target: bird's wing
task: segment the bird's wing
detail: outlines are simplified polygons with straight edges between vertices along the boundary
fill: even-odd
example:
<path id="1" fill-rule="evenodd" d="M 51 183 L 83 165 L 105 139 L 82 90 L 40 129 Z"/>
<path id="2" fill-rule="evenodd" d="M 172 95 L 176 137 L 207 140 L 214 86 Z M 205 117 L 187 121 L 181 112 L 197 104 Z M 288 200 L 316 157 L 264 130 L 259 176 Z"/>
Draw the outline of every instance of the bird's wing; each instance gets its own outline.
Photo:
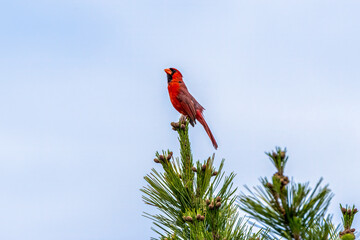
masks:
<path id="1" fill-rule="evenodd" d="M 184 91 L 180 91 L 180 92 L 177 97 L 183 109 L 187 115 L 190 119 L 190 122 L 193 126 L 193 124 L 196 120 L 196 110 L 194 101 L 193 101 L 191 96 L 190 93 Z"/>

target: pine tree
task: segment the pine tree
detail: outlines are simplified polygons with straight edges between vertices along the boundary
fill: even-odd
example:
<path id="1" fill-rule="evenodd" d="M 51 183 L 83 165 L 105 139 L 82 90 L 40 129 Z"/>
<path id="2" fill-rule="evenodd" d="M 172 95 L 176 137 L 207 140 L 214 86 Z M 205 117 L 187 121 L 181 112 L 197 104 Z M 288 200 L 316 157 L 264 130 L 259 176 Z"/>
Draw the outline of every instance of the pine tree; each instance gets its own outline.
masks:
<path id="1" fill-rule="evenodd" d="M 198 161 L 194 164 L 193 156 L 191 151 L 188 130 L 189 123 L 183 116 L 178 122 L 170 124 L 179 135 L 178 139 L 180 144 L 180 158 L 174 158 L 173 153 L 169 150 L 157 153 L 154 162 L 160 164 L 163 171 L 159 172 L 153 168 L 150 174 L 144 177 L 148 185 L 142 189 L 144 202 L 156 208 L 160 212 L 156 214 L 143 214 L 152 220 L 155 226 L 154 231 L 158 234 L 160 239 L 172 240 L 255 240 L 263 239 L 272 240 L 282 239 L 295 240 L 355 240 L 355 230 L 352 226 L 354 217 L 358 210 L 354 207 L 340 207 L 342 214 L 343 230 L 333 224 L 331 215 L 325 214 L 333 196 L 327 184 L 321 188 L 321 178 L 312 190 L 308 183 L 296 183 L 285 175 L 285 168 L 288 158 L 286 151 L 279 148 L 266 154 L 277 170 L 270 180 L 266 178 L 260 178 L 261 186 L 255 187 L 252 192 L 247 186 L 248 194 L 242 192 L 238 198 L 238 206 L 234 205 L 236 198 L 235 193 L 237 189 L 232 185 L 235 175 L 232 171 L 227 177 L 222 170 L 224 165 L 224 160 L 221 161 L 219 168 L 215 171 L 214 162 L 214 155 L 203 162 Z M 253 226 L 239 216 L 238 207 L 250 216 L 261 229 L 252 234 Z"/>
<path id="2" fill-rule="evenodd" d="M 328 186 L 320 187 L 322 180 L 321 178 L 313 189 L 310 188 L 308 183 L 303 184 L 290 181 L 288 177 L 284 175 L 285 166 L 288 160 L 288 156 L 286 156 L 286 150 L 282 151 L 279 147 L 275 151 L 267 154 L 277 171 L 270 180 L 265 177 L 260 179 L 261 186 L 255 187 L 253 192 L 247 187 L 249 194 L 241 193 L 239 197 L 239 207 L 253 218 L 259 224 L 268 230 L 268 238 L 280 239 L 311 240 L 333 240 L 341 238 L 343 240 L 353 240 L 355 229 L 350 228 L 357 209 L 353 208 L 342 208 L 344 231 L 339 233 L 339 226 L 335 227 L 332 221 L 331 215 L 326 215 L 326 211 L 333 196 Z"/>
<path id="3" fill-rule="evenodd" d="M 214 164 L 214 155 L 203 162 L 198 161 L 194 164 L 193 156 L 191 152 L 188 130 L 189 121 L 182 117 L 179 122 L 171 123 L 173 130 L 177 131 L 179 136 L 180 150 L 180 158 L 174 158 L 171 151 L 163 151 L 162 154 L 156 153 L 155 162 L 161 164 L 163 172 L 159 172 L 154 169 L 145 178 L 148 185 L 142 189 L 144 202 L 156 208 L 161 213 L 155 214 L 145 213 L 145 216 L 151 219 L 156 227 L 152 229 L 159 235 L 160 239 L 221 240 L 230 240 L 235 239 L 239 240 L 264 239 L 261 235 L 260 231 L 256 233 L 252 233 L 252 227 L 247 225 L 243 218 L 240 218 L 235 203 L 236 198 L 235 194 L 236 188 L 232 187 L 235 174 L 231 172 L 227 177 L 223 172 L 224 159 L 221 162 L 219 168 L 215 171 Z"/>

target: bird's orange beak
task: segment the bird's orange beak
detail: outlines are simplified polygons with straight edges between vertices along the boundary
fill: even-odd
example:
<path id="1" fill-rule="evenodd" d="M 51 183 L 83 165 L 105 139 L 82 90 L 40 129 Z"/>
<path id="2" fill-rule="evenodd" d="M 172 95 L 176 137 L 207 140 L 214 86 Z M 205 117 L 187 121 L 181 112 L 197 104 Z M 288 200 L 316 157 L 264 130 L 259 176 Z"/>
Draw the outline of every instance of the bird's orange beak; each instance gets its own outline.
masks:
<path id="1" fill-rule="evenodd" d="M 172 71 L 168 68 L 163 70 L 165 71 L 165 72 L 170 75 L 172 74 Z"/>

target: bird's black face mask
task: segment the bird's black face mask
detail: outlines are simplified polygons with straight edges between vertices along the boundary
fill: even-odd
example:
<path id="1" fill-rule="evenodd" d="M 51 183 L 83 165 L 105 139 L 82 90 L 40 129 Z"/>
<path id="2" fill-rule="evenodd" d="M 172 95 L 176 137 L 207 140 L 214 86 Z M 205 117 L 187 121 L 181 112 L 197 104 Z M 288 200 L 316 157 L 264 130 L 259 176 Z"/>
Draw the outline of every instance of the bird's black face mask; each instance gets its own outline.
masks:
<path id="1" fill-rule="evenodd" d="M 168 74 L 167 73 L 167 77 L 168 83 L 170 83 L 172 79 L 172 75 Z"/>
<path id="2" fill-rule="evenodd" d="M 168 83 L 170 83 L 172 81 L 173 75 L 176 71 L 175 69 L 171 68 L 170 67 L 171 73 L 172 74 L 167 74 Z"/>

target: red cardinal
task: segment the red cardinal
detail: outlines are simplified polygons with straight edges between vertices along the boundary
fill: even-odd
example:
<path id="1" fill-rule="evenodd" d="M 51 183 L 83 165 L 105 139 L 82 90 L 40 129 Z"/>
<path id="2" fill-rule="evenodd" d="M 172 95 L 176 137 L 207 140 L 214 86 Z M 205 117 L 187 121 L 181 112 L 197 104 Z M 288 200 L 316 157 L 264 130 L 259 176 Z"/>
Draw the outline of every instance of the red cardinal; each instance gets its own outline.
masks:
<path id="1" fill-rule="evenodd" d="M 168 82 L 168 88 L 170 99 L 173 105 L 176 110 L 190 119 L 190 123 L 193 127 L 197 120 L 202 124 L 205 130 L 210 138 L 215 149 L 219 148 L 218 147 L 217 143 L 204 118 L 202 113 L 204 109 L 189 92 L 182 78 L 182 74 L 178 70 L 174 68 L 169 68 L 164 70 L 167 74 Z"/>

